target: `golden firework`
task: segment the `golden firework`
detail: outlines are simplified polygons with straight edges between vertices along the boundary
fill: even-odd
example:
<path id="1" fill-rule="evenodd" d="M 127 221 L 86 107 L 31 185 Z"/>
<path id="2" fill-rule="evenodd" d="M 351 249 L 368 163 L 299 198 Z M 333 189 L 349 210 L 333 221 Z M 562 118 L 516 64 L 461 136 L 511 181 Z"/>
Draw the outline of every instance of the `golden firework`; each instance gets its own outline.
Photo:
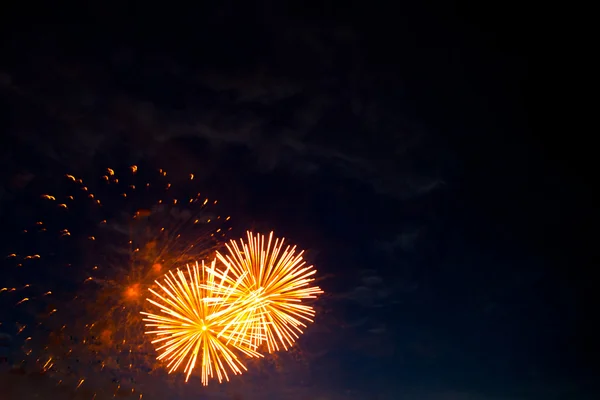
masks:
<path id="1" fill-rule="evenodd" d="M 178 269 L 175 273 L 171 270 L 164 278 L 164 283 L 156 282 L 160 290 L 149 290 L 157 300 L 146 299 L 161 310 L 159 314 L 142 312 L 145 317 L 146 327 L 152 329 L 146 333 L 158 337 L 151 342 L 158 346 L 156 350 L 160 353 L 157 359 L 166 361 L 170 373 L 185 365 L 186 382 L 192 373 L 198 361 L 201 363 L 201 379 L 204 386 L 216 374 L 218 381 L 229 380 L 226 366 L 235 374 L 241 374 L 245 367 L 237 356 L 236 351 L 251 357 L 260 357 L 261 355 L 252 349 L 250 340 L 241 338 L 232 343 L 230 337 L 236 328 L 236 324 L 231 322 L 230 313 L 236 311 L 217 299 L 212 291 L 222 285 L 214 281 L 215 260 L 210 267 L 196 264 L 191 267 L 187 265 L 187 273 Z"/>
<path id="2" fill-rule="evenodd" d="M 281 345 L 285 350 L 291 347 L 306 326 L 305 322 L 313 322 L 315 311 L 310 305 L 302 304 L 304 300 L 315 298 L 319 294 L 323 293 L 319 287 L 310 285 L 317 270 L 303 260 L 303 251 L 296 252 L 296 246 L 283 248 L 285 239 L 274 239 L 272 231 L 266 242 L 264 235 L 247 232 L 247 244 L 241 238 L 239 244 L 232 240 L 227 246 L 227 254 L 223 255 L 217 252 L 217 258 L 222 264 L 221 268 L 205 269 L 212 278 L 208 280 L 206 287 L 219 297 L 222 303 L 227 305 L 227 316 L 217 315 L 209 316 L 208 320 L 215 318 L 228 320 L 225 329 L 220 334 L 226 335 L 232 343 L 246 343 L 249 339 L 255 351 L 265 342 L 269 353 L 279 350 Z"/>

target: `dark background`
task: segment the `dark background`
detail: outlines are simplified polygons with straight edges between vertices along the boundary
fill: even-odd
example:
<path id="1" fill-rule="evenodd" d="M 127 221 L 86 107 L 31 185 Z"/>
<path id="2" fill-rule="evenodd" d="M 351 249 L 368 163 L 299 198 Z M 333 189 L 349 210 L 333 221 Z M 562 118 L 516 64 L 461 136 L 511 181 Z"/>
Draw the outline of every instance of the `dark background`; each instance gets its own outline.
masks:
<path id="1" fill-rule="evenodd" d="M 65 168 L 81 173 L 116 160 L 146 160 L 171 171 L 199 170 L 201 183 L 231 210 L 236 226 L 275 230 L 304 247 L 324 278 L 319 319 L 301 341 L 312 361 L 301 384 L 310 398 L 345 398 L 494 399 L 499 398 L 554 399 L 591 397 L 597 350 L 591 252 L 592 204 L 589 163 L 576 138 L 550 133 L 536 135 L 529 118 L 534 96 L 530 81 L 532 56 L 541 44 L 535 14 L 527 6 L 504 3 L 405 2 L 393 6 L 363 2 L 323 2 L 309 7 L 266 2 L 224 2 L 203 6 L 102 5 L 6 8 L 1 12 L 3 45 L 0 65 L 2 200 L 5 205 L 32 180 L 60 175 Z"/>

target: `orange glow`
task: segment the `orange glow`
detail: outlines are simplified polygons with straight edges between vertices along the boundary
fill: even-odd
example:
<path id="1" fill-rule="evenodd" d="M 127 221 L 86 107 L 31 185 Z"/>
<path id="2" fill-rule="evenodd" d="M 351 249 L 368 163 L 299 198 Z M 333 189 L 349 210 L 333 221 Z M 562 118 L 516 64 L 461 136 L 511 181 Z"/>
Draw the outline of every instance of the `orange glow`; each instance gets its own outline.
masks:
<path id="1" fill-rule="evenodd" d="M 141 209 L 136 212 L 136 216 L 141 217 L 147 217 L 151 215 L 151 211 L 146 209 Z"/>
<path id="2" fill-rule="evenodd" d="M 153 272 L 158 273 L 160 273 L 162 269 L 162 264 L 158 263 L 154 263 L 152 267 Z"/>
<path id="3" fill-rule="evenodd" d="M 127 287 L 125 291 L 125 297 L 129 300 L 135 300 L 140 298 L 141 294 L 141 286 L 138 282 Z"/>
<path id="4" fill-rule="evenodd" d="M 108 329 L 104 329 L 101 333 L 100 335 L 100 339 L 102 343 L 110 345 L 111 343 L 112 345 L 112 335 L 113 337 L 112 331 Z"/>

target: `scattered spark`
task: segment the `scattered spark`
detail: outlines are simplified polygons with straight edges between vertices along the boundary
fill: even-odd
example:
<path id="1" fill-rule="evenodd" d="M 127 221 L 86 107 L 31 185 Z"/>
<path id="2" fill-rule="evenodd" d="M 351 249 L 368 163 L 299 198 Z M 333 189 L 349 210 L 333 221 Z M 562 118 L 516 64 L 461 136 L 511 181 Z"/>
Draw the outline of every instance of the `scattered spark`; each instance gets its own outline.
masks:
<path id="1" fill-rule="evenodd" d="M 52 359 L 51 357 L 50 357 L 47 362 L 43 365 L 42 369 L 45 370 L 49 369 L 47 368 L 50 363 L 51 365 Z"/>
<path id="2" fill-rule="evenodd" d="M 30 299 L 26 297 L 24 298 L 15 304 L 18 305 L 19 305 L 30 300 Z"/>
<path id="3" fill-rule="evenodd" d="M 7 258 L 16 258 L 13 268 L 19 261 L 40 258 L 40 254 L 25 256 L 39 250 L 43 261 L 36 263 L 36 268 L 53 268 L 69 281 L 78 295 L 73 298 L 64 296 L 54 282 L 36 281 L 34 287 L 15 299 L 9 292 L 22 290 L 22 286 L 0 288 L 9 307 L 17 303 L 23 312 L 37 313 L 38 319 L 29 329 L 34 329 L 34 338 L 23 351 L 38 358 L 37 368 L 52 368 L 53 376 L 64 378 L 69 368 L 81 373 L 83 368 L 93 368 L 99 373 L 101 357 L 115 357 L 115 342 L 128 356 L 101 364 L 105 374 L 113 374 L 116 369 L 153 370 L 162 365 L 149 357 L 148 349 L 140 350 L 149 344 L 148 336 L 142 334 L 144 324 L 138 313 L 147 288 L 154 287 L 153 281 L 176 265 L 184 265 L 213 251 L 216 243 L 202 225 L 191 227 L 208 219 L 202 216 L 200 204 L 207 205 L 208 199 L 195 198 L 187 179 L 167 183 L 171 193 L 164 193 L 166 171 L 161 170 L 159 180 L 142 181 L 137 177 L 122 177 L 121 190 L 109 189 L 119 181 L 113 175 L 120 170 L 107 169 L 106 175 L 97 174 L 95 180 L 84 181 L 67 173 L 63 178 L 66 186 L 56 189 L 55 197 L 46 193 L 41 201 L 63 199 L 74 203 L 64 204 L 52 204 L 65 210 L 41 208 L 35 218 L 43 218 L 44 222 L 33 220 L 37 228 L 29 230 L 27 241 L 35 247 L 26 251 L 14 246 Z M 237 357 L 244 353 L 242 343 L 228 344 L 225 335 L 204 341 L 210 343 L 211 367 L 200 367 L 204 349 L 193 356 L 199 360 L 194 372 L 206 371 L 205 382 L 211 379 L 228 380 L 227 374 L 237 374 L 246 370 Z M 100 213 L 88 206 L 92 202 L 100 204 L 99 197 L 109 205 Z M 53 326 L 74 317 L 73 323 L 67 328 L 57 329 Z M 153 190 L 143 190 L 145 197 L 141 202 L 133 191 L 141 191 L 144 186 Z M 74 196 L 61 192 L 64 188 L 75 194 L 85 190 L 85 196 Z M 219 342 L 237 356 L 221 350 L 212 340 Z M 47 222 L 49 231 L 58 235 L 40 234 Z M 128 236 L 134 239 L 131 247 L 124 246 Z M 245 350 L 254 355 L 249 340 Z M 81 251 L 85 250 L 85 258 L 75 259 Z M 83 282 L 95 281 L 93 285 L 81 286 Z M 36 303 L 35 307 L 22 305 L 26 302 Z M 45 277 L 48 271 L 40 271 L 39 277 Z M 93 265 L 101 260 L 103 269 Z M 136 211 L 135 205 L 149 208 Z M 88 375 L 80 374 L 79 379 L 89 379 Z M 74 236 L 69 239 L 55 240 L 65 236 Z M 223 308 L 217 304 L 205 308 Z M 122 192 L 126 200 L 118 200 Z M 191 197 L 192 205 L 184 202 Z M 154 204 L 146 202 L 153 197 Z M 188 187 L 179 188 L 181 182 Z M 72 265 L 78 268 L 63 269 Z M 50 353 L 54 358 L 48 363 Z M 36 302 L 44 302 L 44 308 Z M 179 199 L 172 198 L 177 192 Z M 158 195 L 165 197 L 156 201 Z M 210 326 L 218 327 L 215 321 Z M 103 180 L 112 186 L 105 186 Z"/>

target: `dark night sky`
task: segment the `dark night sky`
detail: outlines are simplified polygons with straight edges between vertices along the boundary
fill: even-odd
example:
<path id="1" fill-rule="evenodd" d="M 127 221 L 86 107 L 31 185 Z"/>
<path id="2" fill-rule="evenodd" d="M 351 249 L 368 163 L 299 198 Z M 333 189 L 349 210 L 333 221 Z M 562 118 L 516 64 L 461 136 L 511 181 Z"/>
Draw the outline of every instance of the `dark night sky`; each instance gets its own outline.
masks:
<path id="1" fill-rule="evenodd" d="M 203 185 L 229 207 L 239 225 L 276 230 L 313 252 L 319 272 L 330 277 L 321 284 L 328 294 L 319 305 L 326 311 L 303 340 L 318 355 L 303 384 L 310 386 L 310 398 L 338 398 L 392 399 L 404 394 L 410 399 L 539 399 L 586 398 L 593 373 L 592 354 L 598 350 L 592 318 L 596 297 L 592 291 L 589 225 L 592 207 L 583 161 L 563 142 L 535 134 L 529 116 L 532 91 L 529 80 L 531 54 L 535 45 L 530 10 L 500 2 L 483 6 L 442 2 L 410 2 L 391 9 L 365 2 L 323 3 L 313 8 L 224 1 L 216 5 L 186 9 L 92 5 L 87 9 L 12 10 L 0 13 L 3 45 L 0 63 L 2 216 L 19 189 L 14 176 L 27 172 L 46 179 L 66 167 L 79 172 L 121 157 L 133 161 L 148 159 L 169 170 L 200 169 Z"/>

